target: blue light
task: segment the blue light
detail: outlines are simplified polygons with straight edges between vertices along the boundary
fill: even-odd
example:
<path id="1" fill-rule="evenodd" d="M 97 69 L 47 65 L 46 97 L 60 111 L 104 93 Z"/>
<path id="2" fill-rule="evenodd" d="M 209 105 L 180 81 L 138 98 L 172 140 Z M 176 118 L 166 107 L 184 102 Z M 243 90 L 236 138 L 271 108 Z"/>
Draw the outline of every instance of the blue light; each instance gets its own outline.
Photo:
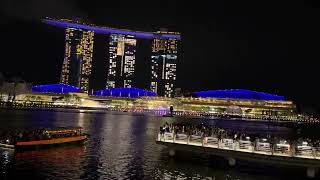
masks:
<path id="1" fill-rule="evenodd" d="M 90 25 L 79 24 L 71 22 L 62 21 L 56 20 L 47 19 L 43 19 L 42 21 L 48 24 L 60 27 L 68 27 L 72 28 L 89 30 L 94 31 L 97 33 L 102 34 L 118 34 L 131 35 L 140 38 L 148 39 L 157 38 L 169 39 L 168 38 L 176 39 L 180 40 L 181 38 L 181 36 L 180 35 L 172 34 L 160 34 L 149 32 L 144 32 L 134 31 L 122 29 L 118 29 L 106 27 L 101 27 Z"/>
<path id="2" fill-rule="evenodd" d="M 76 86 L 72 86 L 65 84 L 50 84 L 46 85 L 37 85 L 32 87 L 32 91 L 34 92 L 49 93 L 65 93 L 76 92 L 80 92 L 80 88 L 74 87 Z"/>
<path id="3" fill-rule="evenodd" d="M 232 89 L 230 90 L 213 90 L 194 92 L 194 93 L 197 97 L 210 98 L 221 98 L 240 99 L 244 99 L 263 100 L 278 100 L 282 101 L 285 100 L 285 97 L 272 94 L 254 91 L 241 89 Z"/>
<path id="4" fill-rule="evenodd" d="M 120 97 L 124 97 L 133 98 L 145 96 L 156 96 L 157 94 L 151 91 L 146 90 L 142 89 L 134 88 L 110 88 L 112 89 L 107 89 L 96 91 L 93 94 L 93 95 L 98 96 L 105 96 Z"/>

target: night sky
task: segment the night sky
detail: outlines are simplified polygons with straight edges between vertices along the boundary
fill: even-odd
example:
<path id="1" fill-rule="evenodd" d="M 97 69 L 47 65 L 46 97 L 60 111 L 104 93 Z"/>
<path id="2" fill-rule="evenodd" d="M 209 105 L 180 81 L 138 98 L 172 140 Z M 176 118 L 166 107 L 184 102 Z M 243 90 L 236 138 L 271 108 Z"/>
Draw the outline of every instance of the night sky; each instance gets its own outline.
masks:
<path id="1" fill-rule="evenodd" d="M 318 65 L 320 44 L 319 25 L 320 10 L 318 6 L 309 1 L 296 1 L 288 3 L 278 1 L 266 3 L 261 2 L 247 3 L 238 0 L 232 1 L 181 1 L 166 0 L 146 1 L 81 1 L 69 0 L 65 2 L 48 0 L 30 0 L 26 1 L 8 0 L 2 0 L 0 4 L 1 60 L 0 71 L 6 78 L 19 77 L 34 84 L 54 83 L 58 82 L 64 53 L 64 30 L 41 23 L 40 19 L 45 16 L 84 20 L 99 25 L 148 31 L 155 31 L 162 27 L 166 27 L 171 31 L 178 31 L 182 33 L 182 40 L 180 46 L 177 80 L 177 86 L 182 88 L 186 92 L 201 90 L 238 88 L 255 90 L 283 95 L 297 103 L 304 112 L 320 112 L 320 95 Z M 142 61 L 149 61 L 146 57 L 137 60 L 140 75 L 143 70 Z"/>

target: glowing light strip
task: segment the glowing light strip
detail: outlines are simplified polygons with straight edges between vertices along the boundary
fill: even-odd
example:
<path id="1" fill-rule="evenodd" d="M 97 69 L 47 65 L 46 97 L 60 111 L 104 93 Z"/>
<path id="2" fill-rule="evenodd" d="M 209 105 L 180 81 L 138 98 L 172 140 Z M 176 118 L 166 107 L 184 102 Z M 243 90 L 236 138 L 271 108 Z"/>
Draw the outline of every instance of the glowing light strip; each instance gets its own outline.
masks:
<path id="1" fill-rule="evenodd" d="M 267 100 L 278 100 L 282 101 L 285 100 L 285 97 L 267 93 L 254 91 L 242 89 L 232 89 L 228 90 L 217 90 L 201 91 L 193 93 L 199 97 L 203 97 L 222 98 L 241 99 L 248 99 Z"/>
<path id="2" fill-rule="evenodd" d="M 16 145 L 40 145 L 53 144 L 69 142 L 84 140 L 88 137 L 85 136 L 76 136 L 72 137 L 62 138 L 57 138 L 46 140 L 39 140 L 31 141 L 17 142 Z"/>
<path id="3" fill-rule="evenodd" d="M 131 35 L 140 38 L 149 39 L 158 38 L 162 39 L 160 38 L 166 39 L 171 38 L 180 40 L 181 38 L 181 36 L 180 35 L 170 34 L 160 34 L 149 32 L 143 32 L 127 30 L 122 29 L 118 29 L 106 27 L 91 26 L 87 25 L 79 24 L 71 22 L 62 21 L 47 19 L 43 19 L 42 21 L 46 23 L 54 26 L 63 27 L 67 27 L 79 29 L 83 29 L 88 30 L 95 31 L 95 33 L 104 34 L 113 34 L 111 33 L 118 34 Z"/>
<path id="4" fill-rule="evenodd" d="M 49 84 L 47 85 L 40 85 L 32 86 L 32 91 L 37 92 L 45 92 L 62 93 L 75 92 L 79 92 L 80 90 L 80 88 L 73 86 L 65 84 Z"/>
<path id="5" fill-rule="evenodd" d="M 112 89 L 107 89 L 96 91 L 91 95 L 102 96 L 107 96 L 124 97 L 128 97 L 130 93 L 130 97 L 147 96 L 155 96 L 157 95 L 155 92 L 141 89 L 135 88 L 110 88 Z"/>

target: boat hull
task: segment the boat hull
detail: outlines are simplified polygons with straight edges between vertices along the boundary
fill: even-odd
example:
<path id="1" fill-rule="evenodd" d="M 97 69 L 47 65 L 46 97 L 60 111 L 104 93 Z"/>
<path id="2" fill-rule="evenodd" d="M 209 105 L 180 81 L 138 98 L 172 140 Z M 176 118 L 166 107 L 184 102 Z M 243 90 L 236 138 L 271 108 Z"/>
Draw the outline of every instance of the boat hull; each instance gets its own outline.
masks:
<path id="1" fill-rule="evenodd" d="M 87 136 L 85 135 L 81 136 L 67 137 L 61 138 L 57 138 L 46 140 L 25 141 L 20 142 L 16 142 L 15 146 L 15 149 L 29 149 L 46 147 L 62 145 L 80 143 L 84 142 L 87 140 Z"/>

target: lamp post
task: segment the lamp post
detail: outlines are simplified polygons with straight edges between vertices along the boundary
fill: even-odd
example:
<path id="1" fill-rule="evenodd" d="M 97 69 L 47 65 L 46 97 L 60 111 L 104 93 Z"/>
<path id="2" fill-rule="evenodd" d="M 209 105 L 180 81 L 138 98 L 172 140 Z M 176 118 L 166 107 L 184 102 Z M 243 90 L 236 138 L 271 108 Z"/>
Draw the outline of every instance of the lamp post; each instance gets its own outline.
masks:
<path id="1" fill-rule="evenodd" d="M 268 113 L 269 114 L 268 121 L 268 131 L 267 138 L 270 138 L 270 124 L 271 118 L 269 117 L 271 117 L 270 113 L 271 115 L 271 111 L 269 108 Z"/>

